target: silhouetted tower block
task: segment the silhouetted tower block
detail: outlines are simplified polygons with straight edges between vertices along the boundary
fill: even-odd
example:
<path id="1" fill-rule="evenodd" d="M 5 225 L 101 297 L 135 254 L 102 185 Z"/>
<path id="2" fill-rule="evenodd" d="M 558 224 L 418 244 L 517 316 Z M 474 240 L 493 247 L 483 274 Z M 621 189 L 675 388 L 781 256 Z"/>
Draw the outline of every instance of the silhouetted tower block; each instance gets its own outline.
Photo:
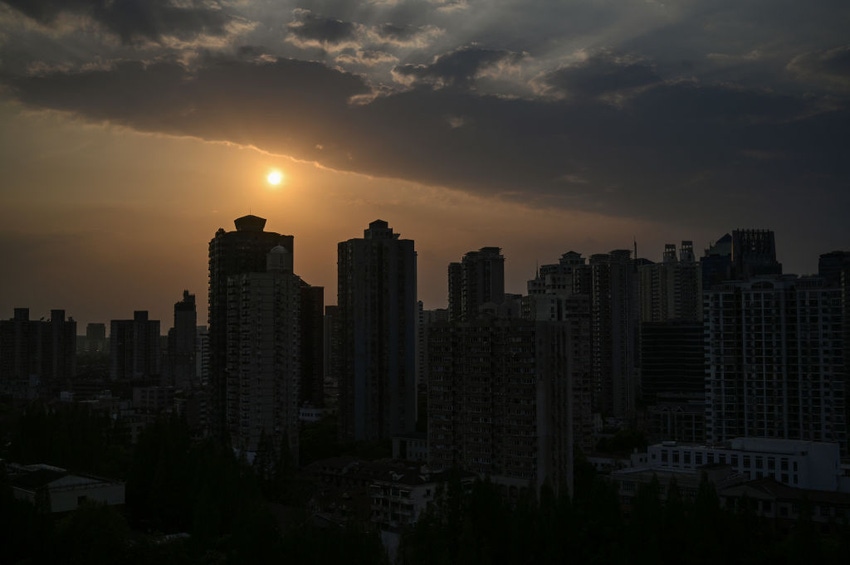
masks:
<path id="1" fill-rule="evenodd" d="M 300 322 L 301 360 L 301 379 L 299 391 L 299 405 L 310 405 L 314 407 L 320 407 L 324 406 L 324 296 L 324 288 L 310 285 L 302 281 L 301 292 Z"/>
<path id="2" fill-rule="evenodd" d="M 639 310 L 637 277 L 630 250 L 615 250 L 607 254 L 594 254 L 590 259 L 592 287 L 591 292 L 591 326 L 593 363 L 594 409 L 604 415 L 619 418 L 630 418 L 634 416 L 635 408 Z"/>
<path id="3" fill-rule="evenodd" d="M 15 308 L 12 320 L 0 321 L 0 392 L 19 398 L 31 398 L 35 396 L 52 397 L 63 387 L 68 386 L 75 373 L 76 367 L 76 322 L 71 318 L 65 319 L 65 310 L 51 310 L 50 320 L 30 321 L 28 308 Z"/>
<path id="4" fill-rule="evenodd" d="M 88 353 L 101 353 L 105 352 L 107 347 L 106 332 L 106 325 L 103 323 L 89 323 L 86 327 L 85 351 Z"/>
<path id="5" fill-rule="evenodd" d="M 110 324 L 110 379 L 118 381 L 153 377 L 161 375 L 160 324 L 160 320 L 148 320 L 148 311 L 135 311 L 133 320 L 112 320 Z"/>
<path id="6" fill-rule="evenodd" d="M 449 313 L 453 321 L 469 321 L 478 317 L 480 307 L 486 303 L 501 304 L 505 299 L 504 280 L 504 258 L 499 247 L 484 247 L 479 250 L 466 253 L 460 263 L 451 263 L 449 267 Z"/>
<path id="7" fill-rule="evenodd" d="M 266 219 L 248 214 L 235 220 L 236 230 L 228 232 L 220 228 L 209 244 L 209 296 L 208 305 L 209 367 L 209 396 L 208 403 L 211 433 L 222 440 L 229 436 L 225 427 L 226 381 L 226 368 L 228 364 L 227 329 L 227 286 L 229 277 L 249 273 L 266 273 L 267 254 L 275 247 L 279 245 L 288 250 L 290 254 L 294 253 L 294 236 L 264 231 Z"/>
<path id="8" fill-rule="evenodd" d="M 169 350 L 168 354 L 170 378 L 175 386 L 180 389 L 192 388 L 199 385 L 196 372 L 197 338 L 197 314 L 195 296 L 184 289 L 182 300 L 174 304 L 174 326 L 169 332 Z"/>
<path id="9" fill-rule="evenodd" d="M 364 237 L 338 243 L 338 305 L 340 334 L 338 355 L 340 398 L 340 433 L 342 441 L 387 439 L 395 435 L 413 432 L 416 421 L 416 383 L 415 379 L 416 339 L 416 255 L 413 241 L 400 239 L 384 220 L 375 220 L 364 232 Z"/>

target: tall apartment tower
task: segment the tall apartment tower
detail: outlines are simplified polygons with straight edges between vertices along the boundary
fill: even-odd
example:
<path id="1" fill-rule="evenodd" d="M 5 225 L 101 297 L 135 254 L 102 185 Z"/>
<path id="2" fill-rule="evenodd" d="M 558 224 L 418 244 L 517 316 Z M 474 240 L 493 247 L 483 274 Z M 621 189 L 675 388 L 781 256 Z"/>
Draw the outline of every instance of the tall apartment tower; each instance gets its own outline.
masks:
<path id="1" fill-rule="evenodd" d="M 593 365 L 594 410 L 604 415 L 620 419 L 627 419 L 634 416 L 636 403 L 638 351 L 638 326 L 639 310 L 635 267 L 629 250 L 614 250 L 607 254 L 596 254 L 591 256 L 589 264 L 591 273 L 591 326 Z"/>
<path id="2" fill-rule="evenodd" d="M 654 322 L 681 321 L 702 322 L 702 285 L 699 263 L 695 261 L 692 241 L 682 241 L 678 255 L 674 244 L 665 244 L 662 262 L 642 265 L 638 269 L 640 288 L 641 322 Z"/>
<path id="3" fill-rule="evenodd" d="M 477 317 L 481 306 L 487 303 L 499 304 L 503 302 L 505 293 L 504 274 L 504 258 L 499 247 L 485 247 L 478 250 L 466 253 L 460 263 L 450 263 L 449 268 L 449 313 L 451 321 L 469 321 Z"/>
<path id="4" fill-rule="evenodd" d="M 0 393 L 23 399 L 37 396 L 50 397 L 63 387 L 75 376 L 76 364 L 76 322 L 71 318 L 65 319 L 65 310 L 51 310 L 50 320 L 29 320 L 29 308 L 15 308 L 13 319 L 0 321 Z"/>
<path id="5" fill-rule="evenodd" d="M 692 241 L 682 241 L 678 251 L 674 244 L 666 244 L 661 262 L 638 266 L 640 302 L 640 394 L 645 408 L 648 431 L 652 439 L 697 442 L 704 441 L 705 428 L 704 357 L 703 345 L 702 304 L 700 263 L 695 260 Z"/>
<path id="6" fill-rule="evenodd" d="M 198 386 L 196 367 L 197 343 L 197 314 L 195 296 L 184 289 L 182 300 L 174 304 L 174 324 L 168 335 L 168 362 L 169 376 L 173 385 L 180 389 L 185 389 Z"/>
<path id="7" fill-rule="evenodd" d="M 299 405 L 307 405 L 318 408 L 324 406 L 324 287 L 312 286 L 302 281 L 301 290 L 300 321 L 301 361 L 301 375 L 299 389 Z"/>
<path id="8" fill-rule="evenodd" d="M 847 454 L 846 402 L 843 329 L 844 317 L 841 304 L 841 290 L 816 277 L 775 276 L 728 283 L 705 292 L 706 379 L 707 407 L 706 415 L 707 439 L 714 442 L 740 437 L 766 437 L 841 443 L 842 453 Z"/>
<path id="9" fill-rule="evenodd" d="M 338 327 L 340 332 L 338 357 L 340 436 L 343 441 L 387 439 L 395 435 L 413 432 L 416 421 L 416 326 L 417 318 L 416 255 L 413 241 L 402 239 L 382 219 L 371 222 L 362 239 L 352 239 L 338 244 Z"/>
<path id="10" fill-rule="evenodd" d="M 111 320 L 110 325 L 110 379 L 114 381 L 120 381 L 161 376 L 160 320 L 148 320 L 148 311 L 135 311 L 133 320 Z"/>
<path id="11" fill-rule="evenodd" d="M 228 276 L 227 281 L 225 396 L 225 422 L 231 446 L 241 452 L 252 454 L 263 448 L 263 438 L 276 453 L 285 448 L 298 457 L 298 431 L 299 385 L 301 377 L 301 303 L 302 281 L 292 272 L 293 260 L 291 252 L 281 244 L 268 251 L 266 272 L 250 272 Z"/>
<path id="12" fill-rule="evenodd" d="M 266 219 L 248 214 L 235 220 L 236 230 L 228 232 L 220 228 L 209 244 L 208 336 L 209 344 L 209 395 L 208 402 L 210 433 L 224 442 L 230 437 L 226 424 L 227 378 L 228 357 L 230 350 L 227 345 L 228 295 L 228 277 L 250 273 L 266 273 L 268 253 L 277 246 L 285 248 L 290 254 L 294 253 L 294 236 L 264 231 Z"/>

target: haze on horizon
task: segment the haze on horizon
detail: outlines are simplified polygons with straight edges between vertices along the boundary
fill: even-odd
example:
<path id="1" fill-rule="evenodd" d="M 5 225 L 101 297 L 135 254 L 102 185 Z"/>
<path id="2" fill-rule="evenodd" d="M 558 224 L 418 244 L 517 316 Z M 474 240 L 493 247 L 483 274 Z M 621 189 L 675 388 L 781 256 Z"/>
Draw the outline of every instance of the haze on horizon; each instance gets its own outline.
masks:
<path id="1" fill-rule="evenodd" d="M 151 0 L 145 3 L 43 0 L 0 0 L 0 318 L 12 317 L 12 307 L 28 307 L 36 319 L 59 307 L 80 323 L 132 317 L 133 310 L 146 309 L 168 329 L 183 288 L 197 295 L 200 324 L 206 320 L 207 244 L 217 228 L 233 229 L 233 219 L 250 212 L 268 219 L 267 230 L 295 235 L 295 271 L 311 284 L 324 286 L 326 304 L 336 301 L 336 243 L 361 235 L 368 222 L 381 217 L 403 237 L 417 241 L 420 298 L 429 309 L 446 305 L 446 264 L 483 245 L 504 248 L 508 291 L 521 293 L 536 268 L 573 249 L 587 256 L 638 243 L 640 256 L 659 261 L 664 243 L 692 239 L 698 252 L 735 227 L 775 230 L 779 258 L 787 272 L 814 273 L 819 253 L 850 247 L 850 41 L 850 6 L 843 0 L 817 2 L 704 0 L 644 1 L 397 0 L 288 2 Z M 275 187 L 265 180 L 272 169 L 282 171 L 284 181 Z"/>

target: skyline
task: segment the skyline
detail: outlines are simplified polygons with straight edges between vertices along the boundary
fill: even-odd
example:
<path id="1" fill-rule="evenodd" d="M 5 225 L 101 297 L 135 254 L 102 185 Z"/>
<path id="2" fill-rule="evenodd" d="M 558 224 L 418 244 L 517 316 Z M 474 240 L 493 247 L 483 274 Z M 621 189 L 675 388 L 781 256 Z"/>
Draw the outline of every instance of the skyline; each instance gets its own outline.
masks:
<path id="1" fill-rule="evenodd" d="M 776 232 L 778 257 L 787 273 L 816 273 L 818 255 L 850 246 L 850 163 L 850 42 L 850 7 L 844 2 L 653 2 L 375 0 L 362 2 L 129 2 L 1 0 L 0 5 L 0 209 L 0 319 L 11 317 L 13 307 L 28 307 L 36 319 L 59 307 L 82 324 L 129 318 L 135 309 L 146 309 L 167 327 L 183 288 L 198 296 L 199 321 L 206 321 L 207 245 L 217 228 L 231 229 L 235 218 L 252 213 L 268 218 L 268 230 L 295 236 L 295 271 L 309 283 L 325 287 L 327 304 L 336 302 L 336 243 L 360 236 L 364 226 L 379 217 L 417 244 L 420 297 L 428 308 L 445 307 L 447 264 L 480 247 L 500 246 L 506 258 L 506 291 L 523 293 L 538 264 L 552 263 L 572 249 L 588 256 L 638 244 L 639 255 L 658 262 L 665 244 L 693 240 L 698 257 L 709 243 L 736 228 L 766 228 Z M 279 186 L 266 182 L 272 169 L 284 174 Z"/>

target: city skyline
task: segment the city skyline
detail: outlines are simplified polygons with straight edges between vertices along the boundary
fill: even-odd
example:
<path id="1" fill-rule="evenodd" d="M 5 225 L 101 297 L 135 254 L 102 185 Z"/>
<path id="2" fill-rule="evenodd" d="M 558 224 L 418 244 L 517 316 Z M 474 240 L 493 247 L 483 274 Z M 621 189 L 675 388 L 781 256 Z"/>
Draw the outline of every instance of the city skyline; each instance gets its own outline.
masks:
<path id="1" fill-rule="evenodd" d="M 36 319 L 59 307 L 84 324 L 126 318 L 141 309 L 167 324 L 171 306 L 185 288 L 199 297 L 199 323 L 205 324 L 206 246 L 210 233 L 251 212 L 268 218 L 270 229 L 298 237 L 297 271 L 311 284 L 325 287 L 327 304 L 336 302 L 336 246 L 379 217 L 418 243 L 419 295 L 427 308 L 446 306 L 446 266 L 471 250 L 498 245 L 505 256 L 505 291 L 522 292 L 538 264 L 551 263 L 569 249 L 588 256 L 638 245 L 639 255 L 659 262 L 665 243 L 693 240 L 697 258 L 710 243 L 737 228 L 773 229 L 785 273 L 816 273 L 818 255 L 850 246 L 847 131 L 850 127 L 850 45 L 846 38 L 850 7 L 838 0 L 817 3 L 733 2 L 539 2 L 460 0 L 375 0 L 360 2 L 146 2 L 131 14 L 124 3 L 1 0 L 0 5 L 0 195 L 0 318 L 11 318 L 14 307 L 28 307 Z"/>
<path id="2" fill-rule="evenodd" d="M 60 305 L 46 293 L 38 300 L 47 307 L 42 309 L 29 303 L 23 303 L 7 293 L 0 294 L 0 319 L 11 319 L 14 308 L 28 308 L 34 317 L 47 319 L 50 312 L 58 308 L 66 311 L 67 316 L 74 319 L 78 326 L 78 333 L 83 336 L 88 323 L 105 323 L 108 327 L 110 321 L 132 316 L 135 311 L 147 311 L 151 320 L 162 321 L 161 332 L 164 337 L 171 325 L 173 303 L 186 291 L 196 295 L 199 326 L 207 326 L 207 313 L 208 303 L 207 298 L 208 282 L 203 287 L 194 288 L 173 286 L 149 295 L 161 297 L 164 303 L 147 301 L 145 308 L 133 302 L 131 297 L 127 297 L 127 306 L 106 317 L 86 317 L 84 312 L 77 313 L 65 306 L 70 302 L 91 303 L 90 297 L 71 296 L 70 300 Z M 422 300 L 422 272 L 418 273 L 419 298 L 427 310 L 449 308 L 449 297 L 447 272 L 450 264 L 455 261 L 450 257 L 441 270 L 427 274 L 424 280 L 435 281 L 441 285 L 435 292 L 427 292 L 429 300 Z M 526 283 L 534 278 L 538 268 L 543 265 L 556 263 L 561 253 L 535 261 L 532 271 L 526 277 L 523 271 L 511 267 L 510 256 L 505 259 L 505 293 L 527 295 Z M 337 270 L 333 264 L 333 281 L 310 281 L 315 286 L 325 288 L 326 305 L 335 305 L 337 300 L 336 287 Z M 786 274 L 804 275 L 817 275 L 817 262 L 820 255 L 839 249 L 813 253 L 807 262 L 812 264 L 812 270 L 804 272 L 782 268 Z M 611 249 L 586 252 L 571 247 L 569 251 L 578 252 L 586 262 L 595 253 L 606 253 L 619 249 L 632 251 L 636 240 L 631 240 L 632 248 L 625 244 Z M 664 245 L 655 250 L 656 258 L 651 251 L 644 252 L 638 247 L 638 257 L 661 264 L 663 257 Z M 777 245 L 777 259 L 783 264 L 781 245 Z M 204 263 L 204 271 L 197 278 L 202 280 L 207 278 L 208 272 Z M 701 252 L 694 257 L 697 264 L 702 256 Z M 299 250 L 305 246 L 299 239 Z M 286 234 L 297 238 L 298 234 Z M 231 230 L 232 226 L 227 225 L 227 231 Z M 695 244 L 695 251 L 699 248 L 699 244 Z M 720 234 L 711 244 L 724 234 Z M 734 231 L 730 228 L 725 234 Z M 104 307 L 95 307 L 102 311 Z M 417 254 L 422 252 L 418 247 Z M 8 317 L 4 312 L 9 311 Z"/>

